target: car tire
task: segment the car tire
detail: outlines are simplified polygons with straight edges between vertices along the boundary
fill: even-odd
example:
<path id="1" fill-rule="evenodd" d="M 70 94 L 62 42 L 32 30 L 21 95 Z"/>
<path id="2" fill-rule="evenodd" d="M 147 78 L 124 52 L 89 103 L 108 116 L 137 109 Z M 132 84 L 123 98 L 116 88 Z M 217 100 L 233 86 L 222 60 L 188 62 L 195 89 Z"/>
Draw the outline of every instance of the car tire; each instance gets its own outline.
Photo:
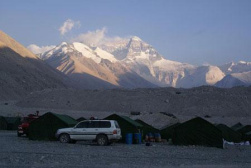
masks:
<path id="1" fill-rule="evenodd" d="M 98 135 L 96 139 L 97 140 L 97 144 L 100 146 L 104 146 L 108 145 L 108 139 L 106 135 Z"/>
<path id="2" fill-rule="evenodd" d="M 70 143 L 71 139 L 70 141 L 70 136 L 67 134 L 61 134 L 59 137 L 59 141 L 62 143 Z"/>

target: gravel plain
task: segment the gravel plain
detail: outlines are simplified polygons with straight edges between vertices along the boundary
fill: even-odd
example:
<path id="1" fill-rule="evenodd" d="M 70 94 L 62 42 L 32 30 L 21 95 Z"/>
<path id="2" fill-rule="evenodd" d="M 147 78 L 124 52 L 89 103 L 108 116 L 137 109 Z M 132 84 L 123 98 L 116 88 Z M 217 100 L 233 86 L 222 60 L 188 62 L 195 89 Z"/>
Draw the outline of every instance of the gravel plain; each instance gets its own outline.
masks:
<path id="1" fill-rule="evenodd" d="M 25 137 L 17 137 L 15 131 L 0 131 L 0 168 L 11 167 L 47 167 L 45 168 L 54 167 L 197 167 L 195 168 L 204 167 L 208 167 L 212 168 L 217 167 L 251 167 L 251 146 L 228 146 L 224 149 L 213 148 L 209 147 L 187 146 L 177 146 L 169 145 L 166 143 L 156 143 L 149 147 L 142 144 L 127 145 L 120 143 L 116 143 L 109 146 L 98 146 L 90 142 L 78 142 L 75 144 L 63 144 L 57 141 L 32 141 Z"/>

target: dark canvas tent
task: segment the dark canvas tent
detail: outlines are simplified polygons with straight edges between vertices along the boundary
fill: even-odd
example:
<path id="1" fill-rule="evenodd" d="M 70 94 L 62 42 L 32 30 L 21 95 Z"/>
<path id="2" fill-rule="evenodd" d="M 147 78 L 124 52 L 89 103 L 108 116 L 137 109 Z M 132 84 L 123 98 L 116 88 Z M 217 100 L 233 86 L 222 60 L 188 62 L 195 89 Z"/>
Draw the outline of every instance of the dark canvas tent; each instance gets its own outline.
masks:
<path id="1" fill-rule="evenodd" d="M 181 124 L 174 128 L 174 131 L 172 139 L 174 144 L 177 145 L 192 145 L 207 146 L 214 147 L 223 148 L 223 139 L 221 131 L 216 127 L 212 124 L 205 120 L 199 117 L 197 117 Z"/>
<path id="2" fill-rule="evenodd" d="M 143 126 L 141 130 L 141 132 L 143 136 L 143 137 L 148 133 L 159 133 L 160 131 L 152 126 L 139 119 L 136 119 L 135 121 Z"/>
<path id="3" fill-rule="evenodd" d="M 232 130 L 236 131 L 244 126 L 239 122 L 238 123 L 232 126 L 231 129 L 234 129 Z"/>
<path id="4" fill-rule="evenodd" d="M 30 126 L 29 127 L 29 139 L 34 140 L 55 140 L 55 134 L 58 129 L 62 128 L 73 127 L 77 122 L 76 120 L 71 117 L 66 115 L 62 115 L 49 112 L 48 112 L 37 119 L 31 122 Z"/>
<path id="5" fill-rule="evenodd" d="M 21 124 L 21 118 L 19 117 L 5 117 L 5 119 L 7 123 L 7 130 L 17 130 L 19 125 Z"/>
<path id="6" fill-rule="evenodd" d="M 141 131 L 143 127 L 142 125 L 131 119 L 129 117 L 117 115 L 118 114 L 113 114 L 105 118 L 105 120 L 116 120 L 118 123 L 120 127 L 122 136 L 122 141 L 125 141 L 126 135 L 128 133 L 139 133 L 139 131 Z"/>
<path id="7" fill-rule="evenodd" d="M 87 119 L 83 117 L 81 117 L 75 120 L 78 122 L 83 121 Z"/>
<path id="8" fill-rule="evenodd" d="M 251 125 L 247 125 L 245 126 L 244 126 L 238 129 L 237 132 L 241 133 L 242 135 L 242 140 L 245 141 L 251 139 L 248 137 L 250 136 L 246 134 L 250 132 L 251 132 Z"/>
<path id="9" fill-rule="evenodd" d="M 251 131 L 251 125 L 248 125 L 244 126 L 238 129 L 237 131 L 240 133 L 244 134 Z"/>
<path id="10" fill-rule="evenodd" d="M 174 128 L 179 125 L 180 125 L 180 123 L 176 123 L 176 124 L 165 126 L 167 127 L 162 128 L 160 132 L 161 134 L 162 139 L 167 139 L 167 140 L 172 138 L 173 132 L 174 132 Z"/>
<path id="11" fill-rule="evenodd" d="M 7 130 L 7 122 L 3 116 L 0 116 L 0 130 Z"/>
<path id="12" fill-rule="evenodd" d="M 222 131 L 222 135 L 225 140 L 229 142 L 233 142 L 237 143 L 241 142 L 242 138 L 242 137 L 241 133 L 237 132 L 233 130 L 227 126 L 223 124 L 218 124 L 216 127 Z"/>
<path id="13" fill-rule="evenodd" d="M 247 140 L 251 141 L 251 131 L 246 133 L 245 132 L 245 136 L 246 140 Z"/>

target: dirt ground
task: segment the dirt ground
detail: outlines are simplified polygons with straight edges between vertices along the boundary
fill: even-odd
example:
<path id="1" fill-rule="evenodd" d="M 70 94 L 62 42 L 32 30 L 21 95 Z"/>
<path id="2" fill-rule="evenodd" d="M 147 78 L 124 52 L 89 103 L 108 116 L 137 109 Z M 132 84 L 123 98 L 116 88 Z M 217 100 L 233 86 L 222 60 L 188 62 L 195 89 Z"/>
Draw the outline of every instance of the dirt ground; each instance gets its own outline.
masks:
<path id="1" fill-rule="evenodd" d="M 193 167 L 197 168 L 204 167 L 208 167 L 212 168 L 217 167 L 223 168 L 251 167 L 251 163 L 250 159 L 251 155 L 251 146 L 228 146 L 224 149 L 213 148 L 209 147 L 181 146 L 175 146 L 162 143 L 156 143 L 149 147 L 142 144 L 127 145 L 127 144 L 116 143 L 109 146 L 98 146 L 90 142 L 78 142 L 75 144 L 63 144 L 57 141 L 32 141 L 25 137 L 17 137 L 15 131 L 0 131 L 0 168 L 11 167 L 42 167 L 46 168 L 51 167 L 112 167 Z"/>

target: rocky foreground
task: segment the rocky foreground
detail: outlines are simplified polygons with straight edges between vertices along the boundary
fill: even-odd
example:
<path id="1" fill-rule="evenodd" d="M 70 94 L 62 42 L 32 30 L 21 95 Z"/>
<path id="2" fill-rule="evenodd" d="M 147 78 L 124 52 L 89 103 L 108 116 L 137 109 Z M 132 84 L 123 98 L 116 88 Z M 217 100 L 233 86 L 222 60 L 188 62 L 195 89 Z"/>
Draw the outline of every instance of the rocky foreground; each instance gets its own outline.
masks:
<path id="1" fill-rule="evenodd" d="M 250 167 L 251 163 L 250 159 L 251 155 L 251 146 L 228 146 L 224 149 L 191 146 L 187 147 L 169 145 L 166 143 L 157 143 L 152 146 L 138 145 L 140 144 L 130 145 L 116 143 L 110 146 L 97 146 L 87 142 L 77 142 L 77 144 L 63 144 L 57 141 L 51 142 L 47 141 L 31 141 L 24 137 L 17 137 L 16 132 L 4 131 L 0 131 L 0 167 L 46 167 L 128 167 L 197 167 L 212 167 L 231 168 Z"/>

